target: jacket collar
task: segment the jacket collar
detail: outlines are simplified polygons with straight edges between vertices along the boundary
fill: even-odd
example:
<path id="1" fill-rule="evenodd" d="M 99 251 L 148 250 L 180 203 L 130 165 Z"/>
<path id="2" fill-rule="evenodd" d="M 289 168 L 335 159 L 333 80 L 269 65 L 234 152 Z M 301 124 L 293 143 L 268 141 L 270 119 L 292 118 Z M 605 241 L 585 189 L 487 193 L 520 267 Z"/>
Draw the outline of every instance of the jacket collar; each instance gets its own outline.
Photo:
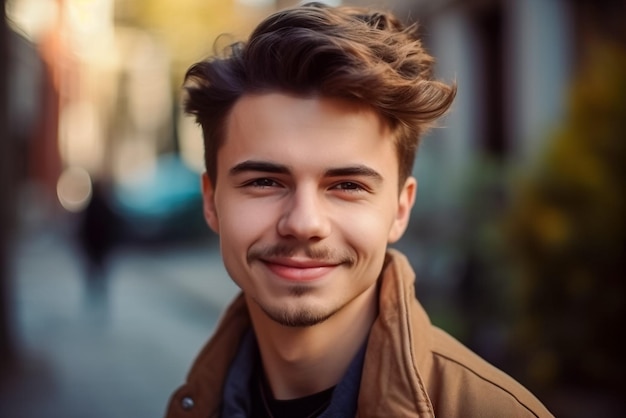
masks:
<path id="1" fill-rule="evenodd" d="M 429 351 L 431 345 L 429 329 L 431 325 L 427 315 L 420 305 L 416 303 L 414 286 L 415 276 L 406 257 L 396 250 L 389 249 L 380 282 L 379 303 L 379 313 L 370 333 L 361 384 L 359 403 L 359 410 L 373 416 L 434 417 L 434 411 L 426 390 L 424 377 L 419 372 L 431 370 Z"/>
<path id="2" fill-rule="evenodd" d="M 187 377 L 187 383 L 176 392 L 171 403 L 171 407 L 178 403 L 180 405 L 186 397 L 194 400 L 193 414 L 186 414 L 185 417 L 219 417 L 223 393 L 223 387 L 231 364 L 237 354 L 237 350 L 245 334 L 252 327 L 246 303 L 243 294 L 239 294 L 233 302 L 224 313 L 211 339 L 198 355 Z"/>

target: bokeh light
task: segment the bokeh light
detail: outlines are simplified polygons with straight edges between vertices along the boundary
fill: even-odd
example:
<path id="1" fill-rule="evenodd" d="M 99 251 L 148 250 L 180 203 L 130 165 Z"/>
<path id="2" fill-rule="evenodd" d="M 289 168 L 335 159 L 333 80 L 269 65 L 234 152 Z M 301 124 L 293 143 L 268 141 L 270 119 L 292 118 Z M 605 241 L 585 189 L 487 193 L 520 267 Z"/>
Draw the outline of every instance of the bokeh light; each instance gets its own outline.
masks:
<path id="1" fill-rule="evenodd" d="M 59 178 L 57 185 L 57 194 L 59 201 L 64 208 L 71 212 L 79 212 L 85 208 L 88 204 L 92 195 L 92 181 L 88 172 L 83 168 L 74 166 L 66 169 Z"/>

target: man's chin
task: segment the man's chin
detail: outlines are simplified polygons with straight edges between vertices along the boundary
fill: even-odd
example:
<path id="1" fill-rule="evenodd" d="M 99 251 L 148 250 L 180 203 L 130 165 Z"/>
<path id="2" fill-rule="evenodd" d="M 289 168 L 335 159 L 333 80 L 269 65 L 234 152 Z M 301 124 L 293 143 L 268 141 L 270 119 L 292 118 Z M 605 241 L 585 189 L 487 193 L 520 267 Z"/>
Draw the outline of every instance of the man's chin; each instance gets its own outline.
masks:
<path id="1" fill-rule="evenodd" d="M 276 309 L 268 309 L 262 308 L 266 315 L 275 322 L 285 327 L 300 328 L 306 328 L 321 324 L 330 318 L 335 312 L 325 313 L 319 312 L 315 312 L 311 310 L 302 309 L 295 311 L 291 311 Z"/>

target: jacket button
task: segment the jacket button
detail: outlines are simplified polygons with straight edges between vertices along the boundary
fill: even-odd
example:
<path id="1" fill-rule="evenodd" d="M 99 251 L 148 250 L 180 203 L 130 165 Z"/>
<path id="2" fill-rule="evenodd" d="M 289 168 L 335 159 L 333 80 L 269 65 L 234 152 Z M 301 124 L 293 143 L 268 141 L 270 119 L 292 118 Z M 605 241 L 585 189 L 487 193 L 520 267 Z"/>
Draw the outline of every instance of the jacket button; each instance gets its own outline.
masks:
<path id="1" fill-rule="evenodd" d="M 181 405 L 184 410 L 191 410 L 194 406 L 195 405 L 193 399 L 190 397 L 184 397 L 181 401 Z"/>

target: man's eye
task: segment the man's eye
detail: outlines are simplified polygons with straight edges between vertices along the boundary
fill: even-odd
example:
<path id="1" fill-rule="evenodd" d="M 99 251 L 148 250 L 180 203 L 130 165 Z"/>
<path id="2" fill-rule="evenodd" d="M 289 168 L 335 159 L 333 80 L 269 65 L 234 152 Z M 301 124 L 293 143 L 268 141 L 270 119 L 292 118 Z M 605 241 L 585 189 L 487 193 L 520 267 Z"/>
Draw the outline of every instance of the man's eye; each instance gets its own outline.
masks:
<path id="1" fill-rule="evenodd" d="M 277 182 L 271 179 L 267 178 L 260 178 L 249 182 L 245 185 L 249 186 L 261 188 L 278 187 L 279 185 Z"/>
<path id="2" fill-rule="evenodd" d="M 364 189 L 360 184 L 353 182 L 341 182 L 334 186 L 335 189 L 343 190 L 348 191 L 357 191 L 364 190 Z"/>

